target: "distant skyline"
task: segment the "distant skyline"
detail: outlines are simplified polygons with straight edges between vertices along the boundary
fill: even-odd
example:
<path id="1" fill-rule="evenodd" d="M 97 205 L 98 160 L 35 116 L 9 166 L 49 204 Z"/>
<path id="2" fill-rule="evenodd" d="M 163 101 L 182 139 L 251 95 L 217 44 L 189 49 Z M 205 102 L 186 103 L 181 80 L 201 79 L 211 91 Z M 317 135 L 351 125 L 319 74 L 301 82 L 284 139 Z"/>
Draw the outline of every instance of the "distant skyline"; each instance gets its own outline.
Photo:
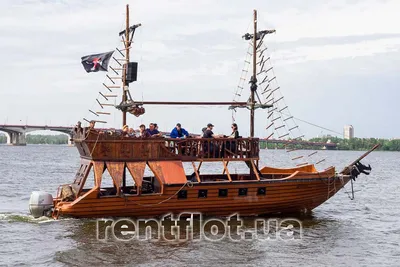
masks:
<path id="1" fill-rule="evenodd" d="M 125 3 L 131 6 L 131 24 L 142 23 L 142 27 L 137 30 L 131 58 L 139 62 L 139 81 L 131 84 L 133 96 L 139 100 L 201 101 L 205 100 L 231 101 L 240 76 L 248 44 L 240 37 L 251 29 L 252 9 L 258 9 L 260 29 L 277 29 L 276 33 L 265 38 L 279 85 L 291 112 L 297 118 L 342 133 L 344 125 L 353 124 L 355 137 L 400 138 L 399 105 L 400 34 L 399 21 L 400 1 L 347 0 L 325 1 L 298 0 L 278 1 L 150 1 L 85 1 L 5 0 L 0 2 L 0 48 L 2 59 L 0 98 L 0 123 L 73 125 L 84 117 L 92 118 L 89 109 L 97 109 L 96 98 L 104 80 L 105 72 L 86 74 L 79 60 L 83 55 L 110 51 L 120 44 L 118 33 L 124 26 Z M 158 122 L 162 131 L 170 131 L 178 121 L 190 132 L 197 132 L 210 121 L 215 125 L 215 132 L 227 134 L 230 130 L 231 114 L 225 107 L 216 108 L 157 107 L 146 106 L 146 114 L 138 118 L 130 116 L 127 122 L 136 129 L 140 123 Z M 306 138 L 334 133 L 297 121 Z M 249 113 L 241 109 L 236 117 L 241 135 L 248 136 Z M 256 111 L 256 136 L 266 137 L 265 128 L 268 124 L 265 113 Z M 108 127 L 120 127 L 120 114 L 108 118 Z"/>

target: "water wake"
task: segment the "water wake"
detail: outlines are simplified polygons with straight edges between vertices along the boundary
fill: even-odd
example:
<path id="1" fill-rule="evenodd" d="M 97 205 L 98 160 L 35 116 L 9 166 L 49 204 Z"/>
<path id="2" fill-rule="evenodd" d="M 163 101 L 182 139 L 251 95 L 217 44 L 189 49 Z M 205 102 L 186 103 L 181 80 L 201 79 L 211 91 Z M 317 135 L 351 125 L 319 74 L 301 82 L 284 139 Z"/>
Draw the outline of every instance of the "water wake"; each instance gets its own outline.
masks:
<path id="1" fill-rule="evenodd" d="M 19 213 L 0 213 L 0 223 L 4 222 L 13 223 L 21 223 L 19 222 L 26 223 L 38 224 L 47 223 L 53 223 L 67 220 L 71 220 L 71 218 L 64 218 L 57 220 L 52 219 L 54 218 L 43 216 L 38 218 L 34 218 L 33 216 L 29 214 Z"/>

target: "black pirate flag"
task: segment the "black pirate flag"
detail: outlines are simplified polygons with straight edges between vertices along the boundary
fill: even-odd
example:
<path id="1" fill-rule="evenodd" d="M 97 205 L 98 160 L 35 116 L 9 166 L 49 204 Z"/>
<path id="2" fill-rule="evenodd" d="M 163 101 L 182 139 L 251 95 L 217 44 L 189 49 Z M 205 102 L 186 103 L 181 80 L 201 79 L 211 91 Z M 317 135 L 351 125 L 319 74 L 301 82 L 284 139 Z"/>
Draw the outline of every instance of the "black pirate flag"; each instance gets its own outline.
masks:
<path id="1" fill-rule="evenodd" d="M 98 54 L 95 54 L 82 57 L 81 60 L 82 64 L 86 71 L 87 72 L 107 71 L 109 61 L 114 51 Z"/>

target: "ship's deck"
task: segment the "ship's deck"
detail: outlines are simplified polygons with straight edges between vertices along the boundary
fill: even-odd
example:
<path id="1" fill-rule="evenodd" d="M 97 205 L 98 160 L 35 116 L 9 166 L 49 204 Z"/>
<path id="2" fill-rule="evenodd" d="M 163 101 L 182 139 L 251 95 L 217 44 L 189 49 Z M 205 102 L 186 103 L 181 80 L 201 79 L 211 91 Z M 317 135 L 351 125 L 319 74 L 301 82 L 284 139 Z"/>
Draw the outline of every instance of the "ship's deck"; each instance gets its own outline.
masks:
<path id="1" fill-rule="evenodd" d="M 206 161 L 220 161 L 225 159 L 234 160 L 257 160 L 259 157 L 259 138 L 194 138 L 176 139 L 160 137 L 154 138 L 144 138 L 123 136 L 114 132 L 110 135 L 108 131 L 91 130 L 73 138 L 82 158 L 94 160 L 115 161 L 144 161 L 155 160 L 159 161 L 168 160 L 193 161 L 199 160 Z"/>

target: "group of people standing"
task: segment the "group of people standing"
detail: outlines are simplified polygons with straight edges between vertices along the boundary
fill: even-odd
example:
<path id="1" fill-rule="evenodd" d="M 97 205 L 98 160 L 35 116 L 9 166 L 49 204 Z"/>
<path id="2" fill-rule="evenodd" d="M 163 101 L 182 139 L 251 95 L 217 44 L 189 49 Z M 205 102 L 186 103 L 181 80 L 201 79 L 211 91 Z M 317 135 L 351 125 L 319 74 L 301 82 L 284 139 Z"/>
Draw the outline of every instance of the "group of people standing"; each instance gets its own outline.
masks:
<path id="1" fill-rule="evenodd" d="M 215 135 L 212 130 L 213 130 L 214 125 L 212 123 L 208 123 L 206 127 L 202 129 L 203 133 L 203 138 L 239 138 L 239 136 L 238 127 L 236 123 L 233 123 L 231 126 L 232 132 L 229 136 L 223 135 Z"/>
<path id="2" fill-rule="evenodd" d="M 200 137 L 205 138 L 239 138 L 239 136 L 238 127 L 236 123 L 233 123 L 231 126 L 232 131 L 230 135 L 226 136 L 227 135 L 215 135 L 212 130 L 213 130 L 214 125 L 212 123 L 208 123 L 207 126 L 202 129 L 203 135 Z M 170 136 L 172 138 L 184 138 L 189 137 L 189 133 L 183 128 L 182 128 L 180 123 L 177 123 L 176 127 L 171 131 Z"/>
<path id="3" fill-rule="evenodd" d="M 205 143 L 204 142 L 202 150 L 206 155 L 207 153 L 212 157 L 224 157 L 225 155 L 225 150 L 227 150 L 231 152 L 231 153 L 235 153 L 237 144 L 236 141 L 232 140 L 233 141 L 229 141 L 217 142 L 218 143 L 212 142 Z M 236 123 L 232 123 L 231 127 L 232 131 L 230 135 L 229 136 L 223 135 L 217 135 L 212 132 L 214 126 L 212 123 L 208 123 L 206 128 L 203 128 L 203 138 L 227 138 L 236 139 L 240 137 L 239 134 L 238 127 Z"/>
<path id="4" fill-rule="evenodd" d="M 142 123 L 139 127 L 139 134 L 137 135 L 134 129 L 129 127 L 128 125 L 124 125 L 121 132 L 123 136 L 128 137 L 139 137 L 143 138 L 158 137 L 163 137 L 162 133 L 158 129 L 157 123 L 150 123 L 148 128 Z M 238 126 L 235 122 L 231 126 L 232 131 L 230 135 L 226 136 L 227 135 L 218 135 L 214 134 L 212 130 L 213 130 L 214 126 L 212 123 L 208 123 L 207 126 L 202 129 L 203 135 L 200 137 L 205 138 L 239 138 Z M 170 133 L 170 138 L 186 138 L 190 137 L 189 132 L 182 128 L 181 124 L 177 123 Z M 81 129 L 81 124 L 79 121 L 76 127 L 75 125 L 75 133 Z M 90 121 L 89 129 L 94 129 L 95 121 Z"/>
<path id="5" fill-rule="evenodd" d="M 130 137 L 139 137 L 143 138 L 156 137 L 163 137 L 162 133 L 158 130 L 158 126 L 157 123 L 150 123 L 148 128 L 146 129 L 145 125 L 141 124 L 139 127 L 139 134 L 138 136 L 136 135 L 134 130 L 127 125 L 123 125 L 122 132 L 123 136 Z M 189 137 L 189 133 L 183 128 L 182 128 L 180 123 L 177 123 L 175 128 L 171 131 L 170 136 L 172 138 L 185 138 Z"/>
<path id="6" fill-rule="evenodd" d="M 137 136 L 134 130 L 127 125 L 124 125 L 122 129 L 122 135 L 128 137 L 139 137 L 143 138 L 156 137 L 160 137 L 163 135 L 159 132 L 157 123 L 150 123 L 149 126 L 150 127 L 146 129 L 145 125 L 143 124 L 142 123 L 139 127 L 139 135 Z"/>

